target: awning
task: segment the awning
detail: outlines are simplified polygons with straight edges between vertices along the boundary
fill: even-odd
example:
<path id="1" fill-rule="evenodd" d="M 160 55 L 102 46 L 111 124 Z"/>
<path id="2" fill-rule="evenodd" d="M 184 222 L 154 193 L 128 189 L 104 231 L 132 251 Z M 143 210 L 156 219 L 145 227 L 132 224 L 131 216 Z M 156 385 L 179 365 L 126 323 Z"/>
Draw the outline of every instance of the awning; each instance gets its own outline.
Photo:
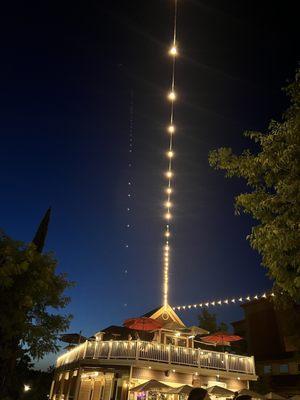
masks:
<path id="1" fill-rule="evenodd" d="M 163 392 L 161 391 L 168 392 L 171 387 L 167 385 L 156 380 L 152 379 L 142 384 L 130 389 L 130 391 L 137 392 L 143 392 L 152 391 Z"/>
<path id="2" fill-rule="evenodd" d="M 176 388 L 172 388 L 168 390 L 168 393 L 173 394 L 184 394 L 189 395 L 193 387 L 188 385 L 184 385 Z"/>
<path id="3" fill-rule="evenodd" d="M 251 396 L 251 398 L 262 399 L 262 400 L 265 399 L 265 396 L 259 393 L 246 389 L 242 389 L 238 392 L 239 394 L 240 395 L 244 395 Z"/>
<path id="4" fill-rule="evenodd" d="M 218 397 L 230 397 L 235 395 L 236 394 L 232 391 L 223 387 L 216 385 L 208 388 L 207 389 L 208 394 L 211 395 Z"/>
<path id="5" fill-rule="evenodd" d="M 267 399 L 276 400 L 283 400 L 287 399 L 285 397 L 273 392 L 271 392 L 267 393 L 264 397 Z M 299 400 L 300 400 L 300 396 L 299 395 Z"/>

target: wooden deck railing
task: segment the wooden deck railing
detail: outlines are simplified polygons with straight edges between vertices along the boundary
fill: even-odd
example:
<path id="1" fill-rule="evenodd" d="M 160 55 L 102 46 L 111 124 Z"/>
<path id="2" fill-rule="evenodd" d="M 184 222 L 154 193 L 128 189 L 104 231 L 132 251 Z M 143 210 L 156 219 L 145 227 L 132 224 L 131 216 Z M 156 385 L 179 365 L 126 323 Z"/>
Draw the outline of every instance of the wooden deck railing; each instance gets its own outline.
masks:
<path id="1" fill-rule="evenodd" d="M 249 374 L 255 374 L 254 358 L 250 357 L 232 354 L 224 352 L 220 352 L 188 348 L 178 346 L 158 344 L 158 343 L 139 341 L 87 341 L 61 356 L 57 360 L 57 368 L 76 361 L 85 359 L 112 360 L 139 360 L 164 363 L 174 365 L 180 365 L 198 368 L 210 369 Z"/>

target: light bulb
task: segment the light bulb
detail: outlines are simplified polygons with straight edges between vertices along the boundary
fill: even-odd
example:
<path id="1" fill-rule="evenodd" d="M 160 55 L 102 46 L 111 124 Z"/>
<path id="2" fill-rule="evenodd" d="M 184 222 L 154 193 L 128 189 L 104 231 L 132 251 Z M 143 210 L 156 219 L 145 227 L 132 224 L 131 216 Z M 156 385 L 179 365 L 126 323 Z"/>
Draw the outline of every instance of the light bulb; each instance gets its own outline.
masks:
<path id="1" fill-rule="evenodd" d="M 178 54 L 177 47 L 174 45 L 170 48 L 169 53 L 169 54 L 173 56 L 177 56 Z"/>
<path id="2" fill-rule="evenodd" d="M 172 173 L 171 171 L 167 171 L 166 173 L 166 177 L 169 178 L 171 178 L 173 174 Z"/>
<path id="3" fill-rule="evenodd" d="M 165 204 L 165 207 L 170 208 L 172 205 L 173 204 L 169 201 L 168 200 Z"/>
<path id="4" fill-rule="evenodd" d="M 171 219 L 171 215 L 168 211 L 165 215 L 166 219 L 169 220 Z"/>
<path id="5" fill-rule="evenodd" d="M 168 97 L 169 100 L 174 101 L 176 98 L 176 94 L 173 90 L 169 92 Z"/>
<path id="6" fill-rule="evenodd" d="M 166 190 L 167 195 L 168 194 L 171 194 L 172 192 L 172 190 L 169 186 Z"/>
<path id="7" fill-rule="evenodd" d="M 169 125 L 168 128 L 168 132 L 172 134 L 173 133 L 175 132 L 175 126 L 173 125 Z"/>
<path id="8" fill-rule="evenodd" d="M 174 152 L 170 150 L 170 151 L 167 152 L 167 154 L 168 158 L 172 158 L 174 156 Z"/>

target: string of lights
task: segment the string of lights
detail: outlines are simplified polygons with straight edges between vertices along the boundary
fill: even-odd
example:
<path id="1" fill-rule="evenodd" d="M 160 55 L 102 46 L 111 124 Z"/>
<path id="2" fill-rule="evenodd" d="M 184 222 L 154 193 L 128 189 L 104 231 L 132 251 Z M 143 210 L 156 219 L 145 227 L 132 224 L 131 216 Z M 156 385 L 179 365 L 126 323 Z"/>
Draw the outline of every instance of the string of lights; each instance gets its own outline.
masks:
<path id="1" fill-rule="evenodd" d="M 172 44 L 169 50 L 169 54 L 172 58 L 172 63 L 171 86 L 170 90 L 168 93 L 167 97 L 171 104 L 169 124 L 167 128 L 167 131 L 169 135 L 168 148 L 166 155 L 168 159 L 168 166 L 166 174 L 167 182 L 165 208 L 166 209 L 165 218 L 166 222 L 164 232 L 163 261 L 163 303 L 165 307 L 168 303 L 169 281 L 170 246 L 169 242 L 170 234 L 170 221 L 172 217 L 171 210 L 172 205 L 171 198 L 173 189 L 172 182 L 173 175 L 172 164 L 172 160 L 174 155 L 173 148 L 173 136 L 175 132 L 174 117 L 174 103 L 177 97 L 175 89 L 175 74 L 176 58 L 178 54 L 177 45 L 177 0 L 174 0 L 174 13 L 173 36 Z"/>
<path id="2" fill-rule="evenodd" d="M 125 242 L 125 247 L 126 253 L 124 258 L 129 264 L 129 241 L 130 231 L 133 228 L 132 223 L 132 217 L 133 211 L 132 207 L 133 199 L 133 176 L 132 172 L 133 164 L 133 159 L 134 137 L 134 110 L 133 91 L 131 91 L 130 94 L 129 120 L 129 132 L 128 155 L 128 171 L 126 183 L 127 189 L 126 207 L 125 230 L 126 241 Z M 129 266 L 125 265 L 123 271 L 124 276 L 127 277 L 128 273 L 128 267 Z M 124 303 L 124 307 L 127 307 L 127 303 Z"/>
<path id="3" fill-rule="evenodd" d="M 214 307 L 222 306 L 227 305 L 232 305 L 241 304 L 252 301 L 261 299 L 265 299 L 275 297 L 275 294 L 272 292 L 269 293 L 265 292 L 263 293 L 254 295 L 250 296 L 251 295 L 222 299 L 218 299 L 206 301 L 204 301 L 200 303 L 181 305 L 173 307 L 172 306 L 173 310 L 182 311 L 194 309 Z"/>

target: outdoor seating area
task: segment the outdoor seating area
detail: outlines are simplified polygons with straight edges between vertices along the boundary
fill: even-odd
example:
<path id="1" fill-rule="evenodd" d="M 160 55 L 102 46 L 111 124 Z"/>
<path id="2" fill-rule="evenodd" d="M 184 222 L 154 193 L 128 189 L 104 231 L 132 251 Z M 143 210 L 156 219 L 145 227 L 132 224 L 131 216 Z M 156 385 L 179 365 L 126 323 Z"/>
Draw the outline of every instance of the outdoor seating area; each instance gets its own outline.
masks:
<path id="1" fill-rule="evenodd" d="M 130 399 L 133 400 L 187 400 L 188 397 L 193 387 L 189 385 L 184 385 L 177 387 L 173 387 L 153 379 L 130 389 Z M 243 389 L 236 392 L 228 389 L 220 385 L 214 385 L 206 388 L 208 396 L 207 395 L 207 400 L 212 399 L 212 400 L 221 399 L 233 399 L 239 396 L 248 396 L 252 399 L 263 400 L 287 400 L 287 398 L 274 392 L 270 392 L 264 395 L 248 389 Z M 299 400 L 299 396 L 294 396 L 288 400 Z"/>

